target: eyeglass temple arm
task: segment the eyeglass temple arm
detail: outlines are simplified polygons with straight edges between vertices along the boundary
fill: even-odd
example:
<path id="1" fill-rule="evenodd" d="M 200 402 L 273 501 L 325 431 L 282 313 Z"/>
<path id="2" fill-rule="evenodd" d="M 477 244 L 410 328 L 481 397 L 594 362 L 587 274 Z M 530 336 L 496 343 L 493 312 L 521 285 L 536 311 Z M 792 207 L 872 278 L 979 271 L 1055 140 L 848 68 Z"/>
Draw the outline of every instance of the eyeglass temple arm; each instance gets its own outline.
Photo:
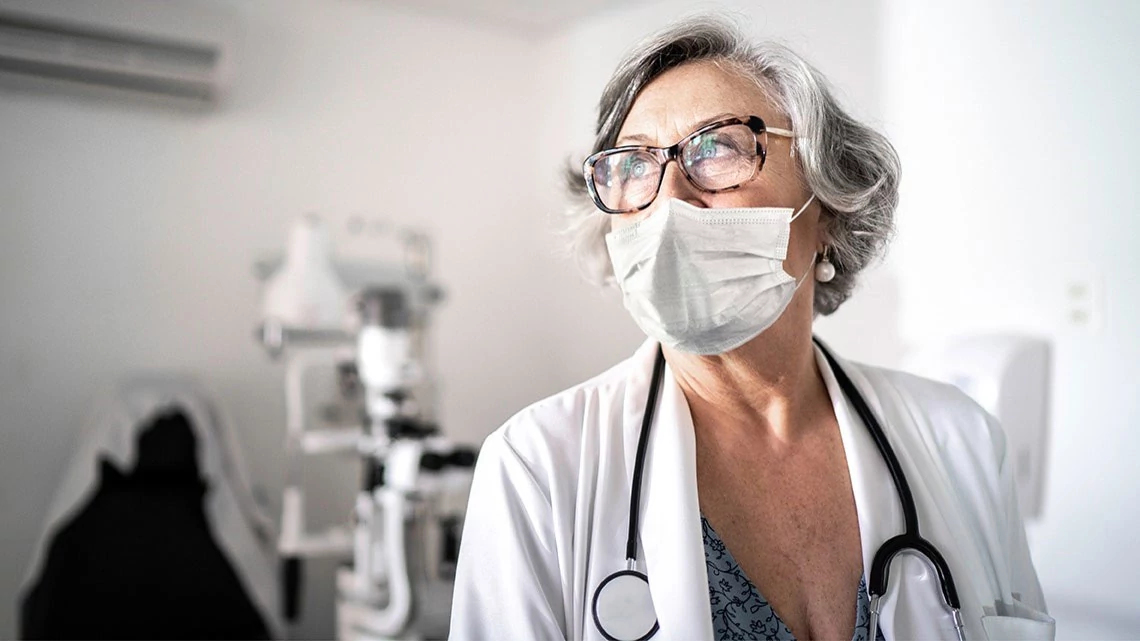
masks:
<path id="1" fill-rule="evenodd" d="M 788 138 L 793 138 L 795 137 L 794 133 L 790 130 L 780 128 L 770 127 L 765 127 L 765 131 L 768 133 Z"/>

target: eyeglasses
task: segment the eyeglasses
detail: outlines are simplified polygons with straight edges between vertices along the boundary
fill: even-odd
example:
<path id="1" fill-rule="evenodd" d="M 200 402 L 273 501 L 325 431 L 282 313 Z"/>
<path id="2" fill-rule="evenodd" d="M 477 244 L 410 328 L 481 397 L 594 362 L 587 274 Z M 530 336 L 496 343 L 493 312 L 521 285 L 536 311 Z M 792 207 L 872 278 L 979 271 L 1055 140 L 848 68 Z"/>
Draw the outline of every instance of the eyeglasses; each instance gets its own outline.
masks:
<path id="1" fill-rule="evenodd" d="M 677 159 L 679 168 L 689 181 L 701 190 L 714 193 L 735 189 L 752 179 L 763 167 L 766 156 L 767 133 L 792 139 L 794 132 L 784 129 L 766 127 L 762 119 L 756 116 L 726 119 L 704 126 L 670 147 L 624 146 L 602 151 L 589 156 L 583 163 L 583 173 L 590 196 L 598 208 L 609 214 L 631 213 L 645 209 L 655 200 L 663 180 L 666 164 Z"/>

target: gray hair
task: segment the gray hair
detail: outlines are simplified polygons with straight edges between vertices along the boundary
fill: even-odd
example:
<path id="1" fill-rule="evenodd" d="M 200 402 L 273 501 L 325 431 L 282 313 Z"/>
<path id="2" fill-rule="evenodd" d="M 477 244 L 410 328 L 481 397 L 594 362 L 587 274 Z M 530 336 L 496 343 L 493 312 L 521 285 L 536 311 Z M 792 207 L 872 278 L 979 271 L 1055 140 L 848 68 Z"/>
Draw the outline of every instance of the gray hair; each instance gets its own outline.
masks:
<path id="1" fill-rule="evenodd" d="M 664 72 L 691 62 L 708 61 L 755 81 L 777 108 L 787 116 L 796 135 L 793 148 L 808 187 L 821 204 L 831 260 L 836 271 L 833 281 L 816 284 L 814 306 L 816 314 L 832 314 L 854 289 L 856 274 L 883 253 L 893 233 L 893 216 L 897 203 L 901 167 L 895 150 L 884 136 L 852 118 L 837 102 L 826 79 L 805 60 L 781 44 L 749 41 L 734 24 L 712 14 L 684 19 L 640 43 L 618 66 L 600 97 L 593 153 L 612 147 L 639 91 Z M 568 232 L 570 249 L 589 279 L 597 283 L 613 283 L 613 273 L 604 238 L 610 227 L 608 215 L 597 209 L 588 195 L 580 165 L 571 164 L 565 173 L 571 198 Z"/>

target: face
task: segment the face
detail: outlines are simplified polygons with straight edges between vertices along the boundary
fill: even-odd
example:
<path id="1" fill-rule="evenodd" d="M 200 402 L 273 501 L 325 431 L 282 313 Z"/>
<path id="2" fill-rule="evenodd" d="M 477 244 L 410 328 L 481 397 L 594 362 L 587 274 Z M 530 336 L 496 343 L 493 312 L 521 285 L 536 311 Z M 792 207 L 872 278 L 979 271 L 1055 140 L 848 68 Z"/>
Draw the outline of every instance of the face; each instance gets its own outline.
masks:
<path id="1" fill-rule="evenodd" d="M 757 115 L 770 127 L 790 129 L 790 122 L 772 106 L 756 83 L 709 62 L 697 62 L 672 69 L 657 77 L 643 89 L 636 99 L 619 133 L 616 146 L 631 145 L 670 146 L 704 125 L 727 117 Z M 704 192 L 688 181 L 675 162 L 668 163 L 659 193 L 651 206 L 639 213 L 610 215 L 612 228 L 623 227 L 650 215 L 671 198 L 677 198 L 703 208 L 759 207 L 792 207 L 797 211 L 810 196 L 791 151 L 791 140 L 780 136 L 767 135 L 767 158 L 761 171 L 737 189 L 716 193 Z M 785 270 L 797 280 L 811 266 L 814 253 L 823 246 L 819 222 L 820 206 L 814 201 L 793 223 Z"/>

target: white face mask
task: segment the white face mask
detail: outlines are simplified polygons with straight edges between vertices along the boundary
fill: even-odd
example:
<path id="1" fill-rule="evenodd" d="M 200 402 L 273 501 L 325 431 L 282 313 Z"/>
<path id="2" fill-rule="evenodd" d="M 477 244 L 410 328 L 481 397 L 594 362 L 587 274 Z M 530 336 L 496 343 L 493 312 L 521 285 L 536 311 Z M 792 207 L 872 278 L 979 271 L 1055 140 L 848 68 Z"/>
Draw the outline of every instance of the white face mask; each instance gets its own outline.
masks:
<path id="1" fill-rule="evenodd" d="M 671 348 L 700 355 L 720 354 L 734 349 L 763 332 L 780 317 L 811 268 L 797 282 L 782 269 L 789 243 L 791 222 L 813 201 L 814 195 L 793 215 L 793 208 L 755 208 L 709 209 L 696 207 L 678 199 L 670 199 L 665 208 L 629 226 L 608 233 L 605 239 L 626 309 L 646 334 Z"/>

